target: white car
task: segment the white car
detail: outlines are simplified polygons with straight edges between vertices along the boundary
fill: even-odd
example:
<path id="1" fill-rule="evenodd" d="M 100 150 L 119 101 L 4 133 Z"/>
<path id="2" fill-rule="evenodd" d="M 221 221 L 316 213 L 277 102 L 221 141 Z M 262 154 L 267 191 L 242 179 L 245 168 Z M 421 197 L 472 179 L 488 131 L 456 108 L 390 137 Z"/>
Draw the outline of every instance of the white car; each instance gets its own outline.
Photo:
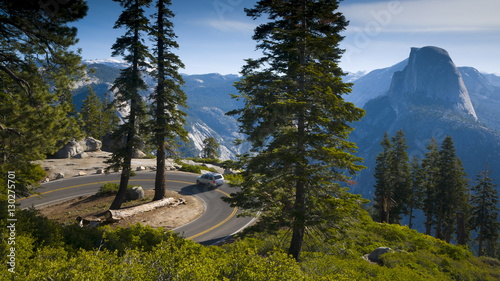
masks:
<path id="1" fill-rule="evenodd" d="M 207 173 L 202 175 L 198 177 L 196 183 L 198 184 L 209 185 L 207 186 L 217 187 L 222 185 L 225 183 L 223 175 L 218 173 L 210 172 L 212 173 Z"/>

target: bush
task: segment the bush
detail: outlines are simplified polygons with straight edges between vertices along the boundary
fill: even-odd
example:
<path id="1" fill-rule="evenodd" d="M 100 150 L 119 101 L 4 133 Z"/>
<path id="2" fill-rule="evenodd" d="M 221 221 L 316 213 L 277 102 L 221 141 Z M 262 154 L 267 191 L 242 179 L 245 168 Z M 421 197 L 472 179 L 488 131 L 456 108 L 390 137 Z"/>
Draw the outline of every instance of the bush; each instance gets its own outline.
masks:
<path id="1" fill-rule="evenodd" d="M 182 166 L 179 170 L 181 171 L 193 173 L 200 174 L 201 172 L 201 166 L 194 165 L 182 164 Z"/>
<path id="2" fill-rule="evenodd" d="M 119 184 L 117 183 L 106 183 L 100 187 L 98 192 L 95 194 L 98 196 L 114 195 L 118 193 L 119 188 Z M 129 190 L 136 185 L 128 185 L 127 190 Z"/>
<path id="3" fill-rule="evenodd" d="M 145 155 L 142 159 L 156 159 L 156 156 L 152 154 L 149 153 Z"/>
<path id="4" fill-rule="evenodd" d="M 224 174 L 224 179 L 229 182 L 236 185 L 236 186 L 240 186 L 242 184 L 243 178 L 241 174 L 226 174 L 225 176 Z"/>
<path id="5" fill-rule="evenodd" d="M 219 159 L 211 158 L 186 158 L 189 160 L 193 160 L 195 162 L 207 164 L 220 164 L 221 161 Z"/>
<path id="6" fill-rule="evenodd" d="M 119 189 L 119 184 L 117 183 L 106 183 L 99 188 L 99 190 L 96 195 L 98 196 L 109 195 L 117 194 Z"/>

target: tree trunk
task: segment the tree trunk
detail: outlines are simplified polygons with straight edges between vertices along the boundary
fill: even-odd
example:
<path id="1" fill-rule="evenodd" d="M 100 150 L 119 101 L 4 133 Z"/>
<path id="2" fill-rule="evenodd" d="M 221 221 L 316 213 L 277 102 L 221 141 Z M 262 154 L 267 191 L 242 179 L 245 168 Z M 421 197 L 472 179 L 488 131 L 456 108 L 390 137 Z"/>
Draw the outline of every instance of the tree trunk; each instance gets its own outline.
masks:
<path id="1" fill-rule="evenodd" d="M 432 216 L 429 214 L 426 215 L 425 227 L 426 231 L 425 229 L 425 234 L 430 236 L 431 235 L 432 227 Z"/>
<path id="2" fill-rule="evenodd" d="M 186 202 L 182 199 L 177 200 L 171 197 L 169 198 L 163 198 L 162 200 L 150 202 L 145 204 L 133 207 L 120 210 L 113 210 L 111 209 L 105 212 L 105 217 L 107 221 L 116 221 L 141 213 L 151 211 L 158 208 L 167 206 L 174 205 L 184 204 Z"/>
<path id="3" fill-rule="evenodd" d="M 295 260 L 299 260 L 304 238 L 305 230 L 305 214 L 306 210 L 305 206 L 306 196 L 305 188 L 303 182 L 299 180 L 296 186 L 296 194 L 294 208 L 292 231 L 292 238 L 289 249 L 289 253 Z"/>
<path id="4" fill-rule="evenodd" d="M 165 131 L 166 122 L 165 118 L 164 97 L 165 88 L 164 84 L 165 66 L 163 61 L 164 59 L 164 41 L 162 37 L 158 35 L 158 41 L 157 45 L 158 51 L 158 78 L 157 95 L 156 122 L 157 130 L 156 128 L 157 163 L 157 167 L 155 181 L 155 192 L 153 200 L 154 201 L 164 198 L 166 190 L 166 163 L 165 165 L 166 158 Z M 158 14 L 157 16 L 158 28 L 157 32 L 163 36 L 164 31 L 163 21 L 164 19 L 164 4 L 163 0 L 158 0 Z"/>
<path id="5" fill-rule="evenodd" d="M 466 232 L 467 232 L 466 226 L 465 215 L 464 213 L 457 213 L 457 243 L 460 245 L 466 245 L 467 243 L 467 236 Z"/>
<path id="6" fill-rule="evenodd" d="M 125 200 L 126 192 L 128 185 L 130 174 L 130 166 L 126 167 L 124 165 L 120 179 L 120 184 L 118 192 L 113 201 L 110 207 L 110 209 L 115 210 L 120 209 L 120 208 L 122 204 Z"/>
<path id="7" fill-rule="evenodd" d="M 130 107 L 130 111 L 127 129 L 126 149 L 122 166 L 122 172 L 120 180 L 120 184 L 118 193 L 111 205 L 110 208 L 115 210 L 120 208 L 125 199 L 125 196 L 132 170 L 131 169 L 131 162 L 134 149 L 134 145 L 136 137 L 136 115 L 138 111 L 139 101 L 141 98 L 138 94 L 138 89 L 134 88 L 131 96 Z M 137 81 L 140 79 L 140 75 L 138 67 L 139 61 L 139 56 L 138 49 L 134 48 L 132 67 L 132 75 L 131 79 L 133 79 L 134 85 L 138 85 Z M 134 30 L 134 42 L 138 42 L 140 40 L 139 35 L 139 27 L 136 26 Z M 138 5 L 137 1 L 135 4 Z"/>
<path id="8" fill-rule="evenodd" d="M 482 222 L 479 228 L 478 238 L 478 256 L 481 256 L 483 253 L 483 238 L 484 228 L 482 224 Z"/>
<path id="9" fill-rule="evenodd" d="M 414 219 L 413 212 L 413 206 L 410 206 L 409 211 L 409 224 L 408 226 L 411 230 L 413 226 L 413 217 Z"/>

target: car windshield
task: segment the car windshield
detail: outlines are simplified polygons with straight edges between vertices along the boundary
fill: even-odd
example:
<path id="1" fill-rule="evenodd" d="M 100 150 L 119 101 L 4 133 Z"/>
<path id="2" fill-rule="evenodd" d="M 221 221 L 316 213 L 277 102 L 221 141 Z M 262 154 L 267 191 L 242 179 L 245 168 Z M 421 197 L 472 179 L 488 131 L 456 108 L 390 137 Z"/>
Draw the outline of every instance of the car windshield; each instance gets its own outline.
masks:
<path id="1" fill-rule="evenodd" d="M 222 177 L 222 175 L 215 175 L 215 177 L 213 178 L 217 179 L 221 179 Z"/>

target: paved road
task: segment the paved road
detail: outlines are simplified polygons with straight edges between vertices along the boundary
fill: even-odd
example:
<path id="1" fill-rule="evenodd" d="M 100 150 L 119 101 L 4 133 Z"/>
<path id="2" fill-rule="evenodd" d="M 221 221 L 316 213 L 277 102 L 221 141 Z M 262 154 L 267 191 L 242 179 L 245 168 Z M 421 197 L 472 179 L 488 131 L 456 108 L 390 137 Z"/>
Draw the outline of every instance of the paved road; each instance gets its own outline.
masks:
<path id="1" fill-rule="evenodd" d="M 217 243 L 252 223 L 252 218 L 239 218 L 236 216 L 238 212 L 238 208 L 232 208 L 226 203 L 221 200 L 221 197 L 226 196 L 233 191 L 228 186 L 224 185 L 216 189 L 197 185 L 195 183 L 197 175 L 189 173 L 175 172 L 169 172 L 167 175 L 167 188 L 181 193 L 187 195 L 194 195 L 204 202 L 206 210 L 202 216 L 186 225 L 174 229 L 175 232 L 188 239 L 191 239 L 202 244 L 211 245 Z M 107 175 L 94 175 L 58 180 L 43 184 L 43 188 L 39 190 L 39 194 L 25 199 L 19 200 L 20 208 L 26 208 L 32 206 L 38 207 L 59 201 L 81 196 L 95 194 L 100 186 L 108 182 L 119 182 L 119 173 L 115 173 Z M 154 182 L 155 172 L 138 172 L 136 176 L 130 179 L 130 183 L 140 185 L 146 189 L 154 189 Z"/>

